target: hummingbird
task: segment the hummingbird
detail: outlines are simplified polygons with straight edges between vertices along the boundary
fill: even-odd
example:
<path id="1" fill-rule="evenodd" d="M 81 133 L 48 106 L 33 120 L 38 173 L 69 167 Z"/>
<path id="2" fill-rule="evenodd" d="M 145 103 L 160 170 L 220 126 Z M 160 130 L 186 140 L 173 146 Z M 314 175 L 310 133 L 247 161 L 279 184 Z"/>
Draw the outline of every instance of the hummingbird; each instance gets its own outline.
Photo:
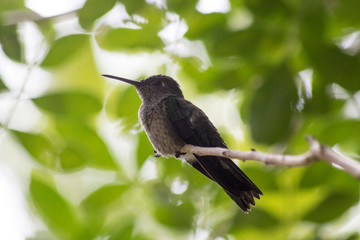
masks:
<path id="1" fill-rule="evenodd" d="M 189 101 L 185 99 L 183 94 L 177 81 L 170 77 L 165 75 L 156 75 L 137 81 L 111 75 L 105 74 L 101 76 L 118 80 L 135 86 L 137 92 L 142 101 L 138 114 L 140 122 L 148 137 L 154 149 L 155 156 L 174 157 L 183 160 L 211 180 L 220 185 L 223 189 L 238 206 L 246 213 L 250 210 L 250 205 L 255 205 L 254 198 L 260 199 L 261 191 L 230 158 L 210 156 L 199 156 L 195 154 L 181 152 L 182 147 L 186 144 L 202 147 L 215 147 L 228 148 L 215 127 L 203 111 Z"/>

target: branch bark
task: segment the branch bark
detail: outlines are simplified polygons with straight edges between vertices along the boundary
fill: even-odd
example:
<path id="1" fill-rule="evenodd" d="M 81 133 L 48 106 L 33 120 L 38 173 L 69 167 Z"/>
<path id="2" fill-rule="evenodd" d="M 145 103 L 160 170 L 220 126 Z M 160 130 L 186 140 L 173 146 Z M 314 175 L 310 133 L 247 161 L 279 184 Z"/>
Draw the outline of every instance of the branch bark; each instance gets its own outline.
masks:
<path id="1" fill-rule="evenodd" d="M 341 156 L 334 151 L 330 147 L 320 144 L 314 137 L 307 137 L 310 147 L 308 151 L 302 154 L 294 155 L 276 154 L 260 152 L 255 150 L 251 151 L 241 151 L 215 147 L 211 148 L 207 147 L 200 147 L 187 144 L 181 150 L 181 152 L 188 153 L 192 153 L 201 156 L 216 156 L 229 158 L 233 158 L 245 161 L 248 160 L 253 160 L 262 162 L 269 165 L 276 165 L 290 167 L 296 167 L 305 166 L 319 160 L 327 162 L 333 166 L 340 168 L 357 178 L 360 179 L 360 162 L 354 160 L 346 157 Z"/>

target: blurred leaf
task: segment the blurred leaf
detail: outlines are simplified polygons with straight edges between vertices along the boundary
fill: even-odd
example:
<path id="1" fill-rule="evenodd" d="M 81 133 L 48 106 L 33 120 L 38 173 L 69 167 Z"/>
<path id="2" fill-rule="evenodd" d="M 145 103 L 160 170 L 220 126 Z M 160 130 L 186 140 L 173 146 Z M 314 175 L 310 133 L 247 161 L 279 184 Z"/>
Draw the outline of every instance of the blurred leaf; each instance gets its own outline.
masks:
<path id="1" fill-rule="evenodd" d="M 331 99 L 327 91 L 326 84 L 325 82 L 320 79 L 318 74 L 314 73 L 312 88 L 312 98 L 308 99 L 305 100 L 304 111 L 304 113 L 311 115 L 315 115 L 322 116 L 331 110 L 331 104 L 333 104 L 334 100 L 335 99 Z"/>
<path id="2" fill-rule="evenodd" d="M 357 202 L 359 196 L 355 197 L 347 192 L 335 191 L 328 195 L 324 201 L 319 204 L 317 208 L 310 212 L 305 218 L 305 220 L 320 223 L 328 222 L 338 217 Z"/>
<path id="3" fill-rule="evenodd" d="M 21 62 L 25 60 L 23 59 L 22 55 L 22 47 L 19 40 L 17 33 L 17 26 L 15 25 L 9 26 L 5 26 L 1 24 L 0 25 L 0 40 L 1 46 L 5 54 L 11 59 L 15 61 Z"/>
<path id="4" fill-rule="evenodd" d="M 345 120 L 343 121 L 337 121 L 324 127 L 324 128 L 321 132 L 317 137 L 320 142 L 332 146 L 337 145 L 341 146 L 348 145 L 347 150 L 352 151 L 360 153 L 360 147 L 358 143 L 360 141 L 360 137 L 358 133 L 360 132 L 360 121 L 356 120 Z"/>
<path id="5" fill-rule="evenodd" d="M 243 63 L 237 59 L 230 58 L 222 59 L 217 59 L 217 61 L 214 60 L 213 66 L 212 66 L 205 70 L 201 69 L 201 64 L 199 59 L 193 58 L 182 58 L 178 60 L 182 70 L 179 77 L 181 79 L 189 79 L 193 85 L 194 83 L 198 90 L 205 93 L 209 93 L 221 90 L 222 89 L 242 89 L 249 80 L 241 76 L 244 74 Z"/>
<path id="6" fill-rule="evenodd" d="M 71 92 L 78 92 L 91 94 L 99 99 L 103 99 L 105 96 L 105 82 L 103 76 L 102 78 L 98 71 L 97 72 L 98 67 L 95 61 L 93 53 L 93 48 L 91 45 L 90 41 L 85 41 L 85 43 L 79 47 L 78 51 L 72 58 L 68 59 L 60 66 L 50 70 L 54 73 L 53 76 L 53 82 L 57 90 L 64 93 L 64 88 Z"/>
<path id="7" fill-rule="evenodd" d="M 300 22 L 299 29 L 299 35 L 301 40 L 304 47 L 304 51 L 309 54 L 314 54 L 318 48 L 325 44 L 326 40 L 326 13 L 324 8 L 320 2 L 316 2 L 309 0 L 305 0 L 303 4 L 299 10 L 301 10 L 301 17 L 299 18 Z M 310 59 L 310 61 L 318 58 L 314 55 L 315 59 Z"/>
<path id="8" fill-rule="evenodd" d="M 323 184 L 327 184 L 334 174 L 335 171 L 338 171 L 331 166 L 322 162 L 317 162 L 315 163 L 310 165 L 306 167 L 306 168 L 301 181 L 300 186 L 302 189 L 307 188 L 319 187 Z"/>
<path id="9" fill-rule="evenodd" d="M 24 0 L 4 0 L 0 1 L 0 12 L 12 10 L 16 10 L 21 9 L 24 7 Z"/>
<path id="10" fill-rule="evenodd" d="M 233 220 L 233 223 L 231 227 L 228 232 L 230 235 L 234 232 L 240 231 L 245 228 L 252 227 L 263 229 L 266 228 L 271 228 L 279 224 L 279 219 L 277 219 L 270 215 L 266 212 L 262 210 L 257 208 L 253 208 L 249 214 L 245 214 L 241 211 L 238 211 Z"/>
<path id="11" fill-rule="evenodd" d="M 166 2 L 169 10 L 180 14 L 182 16 L 191 16 L 195 13 L 197 13 L 195 9 L 197 3 L 198 2 L 193 0 L 191 1 L 173 0 L 169 0 Z"/>
<path id="12" fill-rule="evenodd" d="M 191 18 L 188 18 L 187 25 L 188 23 L 189 29 L 186 33 L 186 36 L 190 38 L 191 39 L 199 39 L 204 38 L 205 35 L 207 39 L 213 37 L 214 37 L 221 32 L 223 32 L 226 27 L 226 15 L 221 13 L 216 13 L 206 14 L 196 13 L 198 14 L 193 14 Z"/>
<path id="13" fill-rule="evenodd" d="M 79 169 L 86 166 L 87 159 L 76 150 L 74 149 L 70 146 L 68 146 L 59 153 L 59 158 L 60 164 L 63 170 L 68 171 L 78 170 Z"/>
<path id="14" fill-rule="evenodd" d="M 193 216 L 194 218 L 195 210 L 193 204 L 190 202 L 183 202 L 179 204 L 177 204 L 165 203 L 157 205 L 155 211 L 155 217 L 160 223 L 169 227 L 173 227 L 181 229 L 187 229 L 191 227 L 194 223 Z"/>
<path id="15" fill-rule="evenodd" d="M 136 89 L 132 86 L 131 86 L 124 89 L 118 88 L 114 90 L 108 98 L 106 104 L 106 112 L 110 119 L 116 119 L 121 118 L 127 130 L 128 129 L 139 123 L 138 122 L 138 116 L 137 112 L 141 104 L 141 100 L 137 94 Z"/>
<path id="16" fill-rule="evenodd" d="M 62 135 L 66 142 L 66 144 L 72 148 L 85 159 L 86 159 L 89 166 L 102 169 L 116 170 L 117 166 L 109 152 L 106 145 L 103 141 L 93 129 L 89 127 L 83 122 L 74 120 L 70 121 L 70 119 L 58 119 L 57 124 L 58 132 Z"/>
<path id="17" fill-rule="evenodd" d="M 57 39 L 51 47 L 47 55 L 43 61 L 41 65 L 44 67 L 55 67 L 65 63 L 68 60 L 74 55 L 75 55 L 82 46 L 83 45 L 88 41 L 89 37 L 89 35 L 83 34 L 72 34 L 74 35 L 70 35 Z"/>
<path id="18" fill-rule="evenodd" d="M 36 174 L 32 174 L 31 178 L 30 187 L 30 192 L 31 198 L 36 208 L 42 217 L 44 221 L 54 234 L 55 234 L 61 239 L 89 239 L 91 238 L 86 230 L 82 224 L 73 206 L 64 199 L 53 187 L 49 185 L 36 175 Z"/>
<path id="19" fill-rule="evenodd" d="M 331 46 L 326 46 L 318 47 L 309 54 L 315 70 L 319 75 L 320 80 L 327 84 L 336 83 L 351 92 L 357 92 L 360 88 L 360 81 L 358 81 L 358 77 L 360 74 L 360 68 L 358 67 L 360 64 L 360 59 L 358 55 L 350 56 L 344 53 L 337 47 L 335 45 Z"/>
<path id="20" fill-rule="evenodd" d="M 107 215 L 113 211 L 118 206 L 112 205 L 121 198 L 124 192 L 128 190 L 129 186 L 125 185 L 115 184 L 106 185 L 98 189 L 85 198 L 80 204 L 80 208 L 86 213 L 87 219 L 90 223 L 91 227 L 91 231 L 94 233 L 98 233 L 101 229 L 106 221 Z"/>
<path id="21" fill-rule="evenodd" d="M 139 231 L 138 228 L 136 219 L 133 219 L 133 217 L 126 217 L 128 218 L 124 218 L 118 219 L 112 223 L 107 225 L 106 229 L 103 234 L 108 237 L 109 235 L 108 240 L 116 240 L 120 239 L 133 240 L 143 240 L 156 239 L 156 237 L 154 238 L 149 232 Z M 145 237 L 148 236 L 152 238 Z M 141 235 L 144 234 L 145 236 Z"/>
<path id="22" fill-rule="evenodd" d="M 6 86 L 0 76 L 0 91 L 3 90 L 7 90 L 8 89 L 7 86 Z"/>
<path id="23" fill-rule="evenodd" d="M 92 26 L 95 20 L 96 20 L 112 9 L 117 1 L 115 0 L 107 0 L 103 1 L 93 0 L 87 0 L 82 8 L 78 11 L 79 21 L 80 25 L 85 29 L 89 30 Z"/>
<path id="24" fill-rule="evenodd" d="M 56 156 L 57 156 L 55 147 L 51 141 L 43 135 L 39 134 L 34 134 L 16 131 L 14 129 L 12 132 L 14 133 L 20 142 L 26 149 L 33 158 L 40 163 L 45 166 L 54 169 L 56 169 Z"/>
<path id="25" fill-rule="evenodd" d="M 279 190 L 279 186 L 276 183 L 276 177 L 278 176 L 276 171 L 275 169 L 259 168 L 251 168 L 247 167 L 244 171 L 249 178 L 253 180 L 253 181 L 263 192 Z"/>
<path id="26" fill-rule="evenodd" d="M 289 137 L 292 130 L 291 127 L 291 118 L 294 113 L 292 108 L 295 105 L 297 97 L 297 93 L 292 74 L 291 73 L 286 65 L 283 65 L 273 70 L 269 75 L 265 77 L 263 85 L 257 90 L 250 105 L 249 122 L 252 136 L 254 140 L 260 143 L 272 144 L 276 142 L 282 141 Z"/>
<path id="27" fill-rule="evenodd" d="M 336 6 L 331 9 L 331 16 L 332 18 L 330 22 L 332 23 L 333 30 L 335 30 L 337 35 L 340 34 L 342 35 L 344 33 L 344 29 L 350 29 L 354 27 L 355 26 L 359 27 L 360 17 L 358 13 L 360 10 L 360 2 L 356 0 L 344 0 L 339 2 Z"/>
<path id="28" fill-rule="evenodd" d="M 109 50 L 126 50 L 134 52 L 135 51 L 152 51 L 160 49 L 164 46 L 161 40 L 157 35 L 161 27 L 154 25 L 150 22 L 142 27 L 142 29 L 116 28 L 118 29 L 109 28 L 105 30 L 105 28 L 98 32 L 95 37 L 100 47 Z"/>
<path id="29" fill-rule="evenodd" d="M 145 132 L 146 131 L 141 131 L 138 135 L 137 155 L 137 159 L 138 167 L 140 168 L 149 156 L 154 154 L 154 149 L 149 140 Z"/>
<path id="30" fill-rule="evenodd" d="M 82 118 L 100 111 L 102 107 L 102 105 L 100 101 L 90 94 L 78 92 L 63 92 L 61 93 L 55 93 L 46 95 L 39 98 L 33 99 L 33 102 L 39 107 L 56 115 L 65 116 L 76 116 Z"/>
<path id="31" fill-rule="evenodd" d="M 128 13 L 131 14 L 136 13 L 141 9 L 149 5 L 142 0 L 123 0 L 123 2 L 125 6 Z"/>
<path id="32" fill-rule="evenodd" d="M 81 202 L 80 206 L 90 214 L 97 216 L 98 214 L 103 215 L 107 211 L 111 210 L 111 204 L 113 203 L 122 197 L 123 193 L 129 189 L 129 186 L 122 184 L 111 184 L 109 185 L 105 185 L 93 192 L 88 196 Z"/>

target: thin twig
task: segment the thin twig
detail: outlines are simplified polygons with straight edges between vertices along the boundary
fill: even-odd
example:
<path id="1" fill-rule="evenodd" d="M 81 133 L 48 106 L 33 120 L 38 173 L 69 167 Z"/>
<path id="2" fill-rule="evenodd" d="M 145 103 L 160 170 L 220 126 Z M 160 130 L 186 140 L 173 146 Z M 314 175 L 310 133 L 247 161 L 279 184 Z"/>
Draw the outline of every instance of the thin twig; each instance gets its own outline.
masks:
<path id="1" fill-rule="evenodd" d="M 253 160 L 262 162 L 266 164 L 293 167 L 305 166 L 319 160 L 322 160 L 337 166 L 360 180 L 360 162 L 347 158 L 341 156 L 328 147 L 319 143 L 314 137 L 308 137 L 307 140 L 310 145 L 310 149 L 306 152 L 302 154 L 296 155 L 275 154 L 256 151 L 242 151 L 216 147 L 212 148 L 195 146 L 187 144 L 181 150 L 181 152 L 188 153 L 192 153 L 201 156 L 215 156 L 239 159 L 244 161 L 249 160 Z"/>

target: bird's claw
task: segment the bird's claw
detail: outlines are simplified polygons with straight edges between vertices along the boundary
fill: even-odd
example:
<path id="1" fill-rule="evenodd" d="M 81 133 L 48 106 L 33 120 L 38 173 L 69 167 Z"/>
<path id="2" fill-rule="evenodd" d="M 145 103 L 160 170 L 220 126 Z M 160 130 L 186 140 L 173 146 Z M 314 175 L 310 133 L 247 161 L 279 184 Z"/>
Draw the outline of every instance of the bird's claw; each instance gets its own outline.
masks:
<path id="1" fill-rule="evenodd" d="M 182 155 L 186 155 L 184 154 L 186 153 L 176 152 L 175 157 L 178 158 Z"/>
<path id="2" fill-rule="evenodd" d="M 158 151 L 154 150 L 154 157 L 158 157 L 157 158 L 162 156 L 158 153 L 156 152 Z"/>

